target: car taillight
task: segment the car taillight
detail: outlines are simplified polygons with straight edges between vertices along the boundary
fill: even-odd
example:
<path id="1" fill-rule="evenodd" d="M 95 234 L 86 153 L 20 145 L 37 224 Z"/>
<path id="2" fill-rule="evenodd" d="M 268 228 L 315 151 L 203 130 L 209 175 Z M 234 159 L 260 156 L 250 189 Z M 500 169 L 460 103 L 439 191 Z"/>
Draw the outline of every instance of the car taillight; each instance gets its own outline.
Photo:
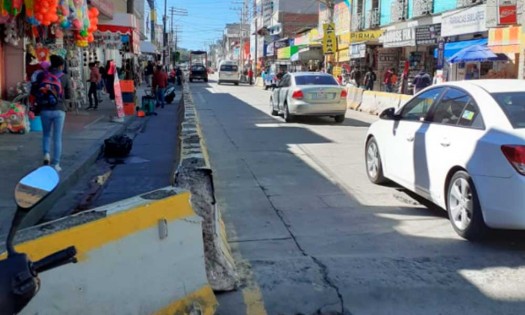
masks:
<path id="1" fill-rule="evenodd" d="M 303 99 L 304 97 L 304 95 L 302 91 L 300 90 L 295 90 L 292 95 L 292 98 L 295 99 Z"/>
<path id="2" fill-rule="evenodd" d="M 346 98 L 347 96 L 347 90 L 345 89 L 343 89 L 341 93 L 341 98 Z"/>
<path id="3" fill-rule="evenodd" d="M 512 165 L 520 174 L 525 175 L 525 146 L 523 145 L 503 145 L 501 148 L 503 153 Z"/>

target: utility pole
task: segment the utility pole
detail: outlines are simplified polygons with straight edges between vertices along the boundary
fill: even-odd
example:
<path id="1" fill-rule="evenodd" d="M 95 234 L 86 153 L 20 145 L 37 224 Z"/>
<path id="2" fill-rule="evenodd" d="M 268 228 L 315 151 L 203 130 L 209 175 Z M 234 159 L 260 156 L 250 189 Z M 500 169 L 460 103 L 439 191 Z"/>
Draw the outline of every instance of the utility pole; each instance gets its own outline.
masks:
<path id="1" fill-rule="evenodd" d="M 166 65 L 170 64 L 171 52 L 171 43 L 168 43 L 167 22 L 167 7 L 165 6 L 164 25 L 164 48 L 167 52 L 164 52 L 164 65 Z M 173 39 L 173 19 L 175 15 L 180 16 L 187 16 L 188 14 L 187 10 L 173 7 L 170 8 L 171 20 L 171 28 L 170 26 L 172 37 L 172 41 Z M 177 48 L 175 43 L 175 52 Z M 167 0 L 165 0 L 165 4 L 166 5 Z"/>
<path id="2" fill-rule="evenodd" d="M 257 5 L 257 0 L 253 0 L 253 10 L 254 26 L 255 30 L 254 35 L 255 39 L 254 50 L 254 55 L 253 72 L 256 78 L 257 76 L 258 52 L 258 25 L 257 20 L 258 22 Z"/>
<path id="3" fill-rule="evenodd" d="M 164 0 L 164 6 L 163 25 L 163 50 L 162 48 L 163 56 L 163 65 L 166 66 L 169 61 L 168 49 L 167 44 L 167 0 Z"/>
<path id="4" fill-rule="evenodd" d="M 334 21 L 334 14 L 335 4 L 335 0 L 318 0 L 318 2 L 319 2 L 326 5 L 328 10 L 328 23 L 333 23 Z M 325 54 L 324 63 L 324 67 L 326 72 L 327 66 L 328 54 Z"/>

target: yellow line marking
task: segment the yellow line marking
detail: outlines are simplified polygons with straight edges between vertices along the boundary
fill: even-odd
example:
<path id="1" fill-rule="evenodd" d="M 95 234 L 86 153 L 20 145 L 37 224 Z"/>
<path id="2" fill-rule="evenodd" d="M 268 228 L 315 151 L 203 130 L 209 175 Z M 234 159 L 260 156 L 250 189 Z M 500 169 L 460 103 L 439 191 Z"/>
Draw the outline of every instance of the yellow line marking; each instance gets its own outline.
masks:
<path id="1" fill-rule="evenodd" d="M 259 288 L 257 284 L 252 285 L 242 290 L 244 302 L 246 306 L 246 315 L 267 315 L 267 313 L 264 304 L 263 298 Z"/>
<path id="2" fill-rule="evenodd" d="M 154 315 L 183 315 L 192 314 L 213 315 L 215 311 L 218 304 L 214 294 L 210 286 L 208 285 L 194 292 L 187 295 L 182 299 L 176 301 L 162 309 L 154 313 Z M 196 311 L 199 310 L 200 312 Z"/>
<path id="3" fill-rule="evenodd" d="M 101 247 L 109 243 L 157 225 L 159 219 L 165 219 L 171 221 L 195 215 L 189 201 L 190 194 L 187 192 L 156 201 L 114 214 L 112 214 L 105 218 L 100 219 L 67 229 L 20 244 L 16 246 L 17 250 L 28 254 L 32 260 L 37 260 L 54 252 L 65 248 L 74 245 L 78 252 L 77 258 L 80 260 L 86 259 L 88 252 Z M 4 258 L 6 253 L 3 253 L 0 258 Z"/>

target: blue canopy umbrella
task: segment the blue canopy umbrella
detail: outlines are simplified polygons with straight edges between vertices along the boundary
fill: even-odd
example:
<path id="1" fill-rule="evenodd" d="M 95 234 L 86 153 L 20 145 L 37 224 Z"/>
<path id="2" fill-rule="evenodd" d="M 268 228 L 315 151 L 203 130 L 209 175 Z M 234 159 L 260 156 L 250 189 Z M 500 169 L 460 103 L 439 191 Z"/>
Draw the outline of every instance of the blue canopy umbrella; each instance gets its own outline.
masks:
<path id="1" fill-rule="evenodd" d="M 484 45 L 471 45 L 459 51 L 449 58 L 447 62 L 454 63 L 475 62 L 494 61 L 501 60 L 501 57 L 492 52 L 488 46 Z"/>

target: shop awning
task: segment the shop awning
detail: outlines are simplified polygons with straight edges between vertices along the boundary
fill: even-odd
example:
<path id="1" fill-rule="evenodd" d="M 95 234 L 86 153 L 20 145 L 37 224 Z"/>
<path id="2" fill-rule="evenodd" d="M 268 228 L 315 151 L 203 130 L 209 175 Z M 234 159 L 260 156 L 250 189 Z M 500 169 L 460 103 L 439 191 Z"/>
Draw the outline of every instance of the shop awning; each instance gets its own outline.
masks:
<path id="1" fill-rule="evenodd" d="M 488 44 L 489 48 L 495 53 L 520 53 L 520 48 L 521 26 L 509 26 L 511 27 L 497 28 L 493 28 L 489 29 L 489 33 Z"/>
<path id="2" fill-rule="evenodd" d="M 141 41 L 140 43 L 140 47 L 141 53 L 146 54 L 158 54 L 159 52 L 157 50 L 156 46 L 152 43 L 148 41 Z"/>
<path id="3" fill-rule="evenodd" d="M 469 46 L 474 45 L 485 45 L 489 42 L 487 38 L 482 38 L 480 39 L 462 41 L 445 43 L 444 53 L 444 57 L 446 61 L 448 59 L 461 50 Z M 438 52 L 437 47 L 434 51 L 434 57 L 438 59 Z"/>
<path id="4" fill-rule="evenodd" d="M 466 47 L 447 59 L 450 63 L 474 62 L 497 61 L 503 61 L 507 59 L 505 58 L 502 60 L 502 56 L 496 54 L 492 52 L 488 46 L 484 45 L 472 45 L 467 47 Z"/>

